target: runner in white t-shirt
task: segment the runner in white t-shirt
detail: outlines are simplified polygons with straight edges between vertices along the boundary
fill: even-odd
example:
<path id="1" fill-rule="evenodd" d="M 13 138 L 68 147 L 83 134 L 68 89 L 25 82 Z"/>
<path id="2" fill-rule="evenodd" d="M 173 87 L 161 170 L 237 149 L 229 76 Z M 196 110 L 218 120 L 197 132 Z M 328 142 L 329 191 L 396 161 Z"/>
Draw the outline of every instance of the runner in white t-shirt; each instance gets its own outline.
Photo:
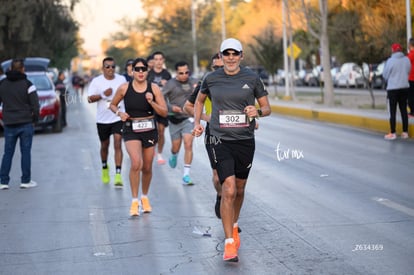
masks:
<path id="1" fill-rule="evenodd" d="M 102 181 L 104 184 L 108 184 L 110 180 L 109 173 L 109 168 L 107 164 L 109 144 L 110 144 L 110 136 L 113 135 L 114 143 L 115 158 L 116 172 L 114 181 L 115 187 L 123 187 L 122 183 L 121 170 L 123 153 L 122 152 L 122 137 L 121 133 L 122 127 L 122 122 L 119 116 L 116 116 L 109 108 L 110 103 L 116 91 L 120 85 L 126 82 L 125 77 L 116 73 L 115 72 L 115 60 L 111 57 L 107 57 L 103 59 L 102 65 L 103 74 L 96 77 L 90 83 L 88 90 L 88 103 L 97 103 L 96 121 L 98 133 L 101 144 L 100 152 L 102 164 Z M 123 101 L 119 104 L 120 111 L 124 111 Z"/>

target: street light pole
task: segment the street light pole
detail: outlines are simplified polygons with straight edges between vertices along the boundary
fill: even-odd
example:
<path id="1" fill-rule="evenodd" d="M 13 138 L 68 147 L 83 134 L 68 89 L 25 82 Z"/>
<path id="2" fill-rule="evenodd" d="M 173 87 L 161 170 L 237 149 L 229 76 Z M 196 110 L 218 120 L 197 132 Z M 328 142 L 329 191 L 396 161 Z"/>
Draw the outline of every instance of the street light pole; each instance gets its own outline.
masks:
<path id="1" fill-rule="evenodd" d="M 226 18 L 225 17 L 225 11 L 224 0 L 221 0 L 221 22 L 222 36 L 222 40 L 225 40 L 226 38 L 226 27 L 225 22 Z"/>
<path id="2" fill-rule="evenodd" d="M 282 16 L 283 36 L 283 47 L 284 63 L 284 67 L 285 87 L 285 94 L 284 98 L 285 100 L 289 100 L 291 99 L 290 92 L 290 86 L 289 75 L 288 64 L 287 45 L 287 41 L 286 22 L 286 5 L 285 0 L 282 0 Z"/>
<path id="3" fill-rule="evenodd" d="M 411 14 L 411 2 L 410 0 L 406 0 L 406 20 L 407 38 L 407 49 L 408 47 L 409 40 L 412 38 L 412 31 Z"/>
<path id="4" fill-rule="evenodd" d="M 191 9 L 192 28 L 192 32 L 193 50 L 193 67 L 195 76 L 198 77 L 199 72 L 198 67 L 198 59 L 197 50 L 196 31 L 195 10 L 196 0 L 192 0 Z"/>

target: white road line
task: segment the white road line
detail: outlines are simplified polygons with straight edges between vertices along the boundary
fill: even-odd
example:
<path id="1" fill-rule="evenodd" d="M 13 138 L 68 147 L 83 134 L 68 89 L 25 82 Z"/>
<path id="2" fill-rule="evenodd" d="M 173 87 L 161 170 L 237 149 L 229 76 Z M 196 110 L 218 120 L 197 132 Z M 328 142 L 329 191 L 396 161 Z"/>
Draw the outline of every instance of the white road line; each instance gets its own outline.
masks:
<path id="1" fill-rule="evenodd" d="M 414 209 L 413 209 L 397 203 L 385 198 L 381 198 L 376 197 L 372 198 L 372 199 L 383 205 L 387 206 L 388 207 L 404 213 L 413 217 L 414 217 Z"/>
<path id="2" fill-rule="evenodd" d="M 90 149 L 82 148 L 81 151 L 81 161 L 84 170 L 91 170 L 93 166 L 93 162 L 91 157 L 90 154 Z"/>
<path id="3" fill-rule="evenodd" d="M 90 230 L 92 235 L 94 247 L 93 248 L 93 254 L 98 257 L 99 256 L 113 256 L 113 251 L 111 246 L 107 227 L 105 221 L 103 210 L 98 208 L 91 208 L 89 214 L 89 218 Z"/>

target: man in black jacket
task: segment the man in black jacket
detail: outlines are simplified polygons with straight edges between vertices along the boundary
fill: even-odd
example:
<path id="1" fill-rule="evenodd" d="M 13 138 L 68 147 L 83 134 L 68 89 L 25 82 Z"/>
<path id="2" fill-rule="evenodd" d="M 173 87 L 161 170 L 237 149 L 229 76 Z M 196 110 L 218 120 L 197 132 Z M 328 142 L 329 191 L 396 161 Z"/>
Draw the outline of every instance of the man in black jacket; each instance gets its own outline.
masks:
<path id="1" fill-rule="evenodd" d="M 24 68 L 24 61 L 21 59 L 14 59 L 11 64 L 11 68 L 6 74 L 7 77 L 0 82 L 0 103 L 3 103 L 3 110 L 4 146 L 4 151 L 0 171 L 0 190 L 5 190 L 9 188 L 9 183 L 10 179 L 9 175 L 16 144 L 18 139 L 20 139 L 21 161 L 21 168 L 22 172 L 20 188 L 29 188 L 34 187 L 38 184 L 31 180 L 31 153 L 32 141 L 34 133 L 34 128 L 33 124 L 38 120 L 39 114 L 39 103 L 36 88 L 27 78 Z"/>

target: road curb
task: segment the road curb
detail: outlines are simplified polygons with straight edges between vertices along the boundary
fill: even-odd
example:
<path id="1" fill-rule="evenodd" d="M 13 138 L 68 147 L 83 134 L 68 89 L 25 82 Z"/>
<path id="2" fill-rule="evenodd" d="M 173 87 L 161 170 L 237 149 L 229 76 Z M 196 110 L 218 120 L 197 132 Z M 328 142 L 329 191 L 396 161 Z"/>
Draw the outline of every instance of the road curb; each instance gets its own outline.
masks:
<path id="1" fill-rule="evenodd" d="M 343 113 L 330 110 L 327 110 L 310 107 L 306 108 L 295 106 L 275 105 L 271 105 L 272 113 L 282 114 L 283 115 L 315 120 L 326 122 L 335 123 L 348 126 L 355 127 L 378 132 L 387 133 L 389 130 L 389 120 L 385 118 L 370 117 L 369 114 L 365 115 L 347 113 L 344 111 Z M 414 127 L 411 123 L 409 126 L 409 136 L 412 137 L 414 136 Z M 397 121 L 397 133 L 400 133 L 402 126 L 401 121 Z"/>

